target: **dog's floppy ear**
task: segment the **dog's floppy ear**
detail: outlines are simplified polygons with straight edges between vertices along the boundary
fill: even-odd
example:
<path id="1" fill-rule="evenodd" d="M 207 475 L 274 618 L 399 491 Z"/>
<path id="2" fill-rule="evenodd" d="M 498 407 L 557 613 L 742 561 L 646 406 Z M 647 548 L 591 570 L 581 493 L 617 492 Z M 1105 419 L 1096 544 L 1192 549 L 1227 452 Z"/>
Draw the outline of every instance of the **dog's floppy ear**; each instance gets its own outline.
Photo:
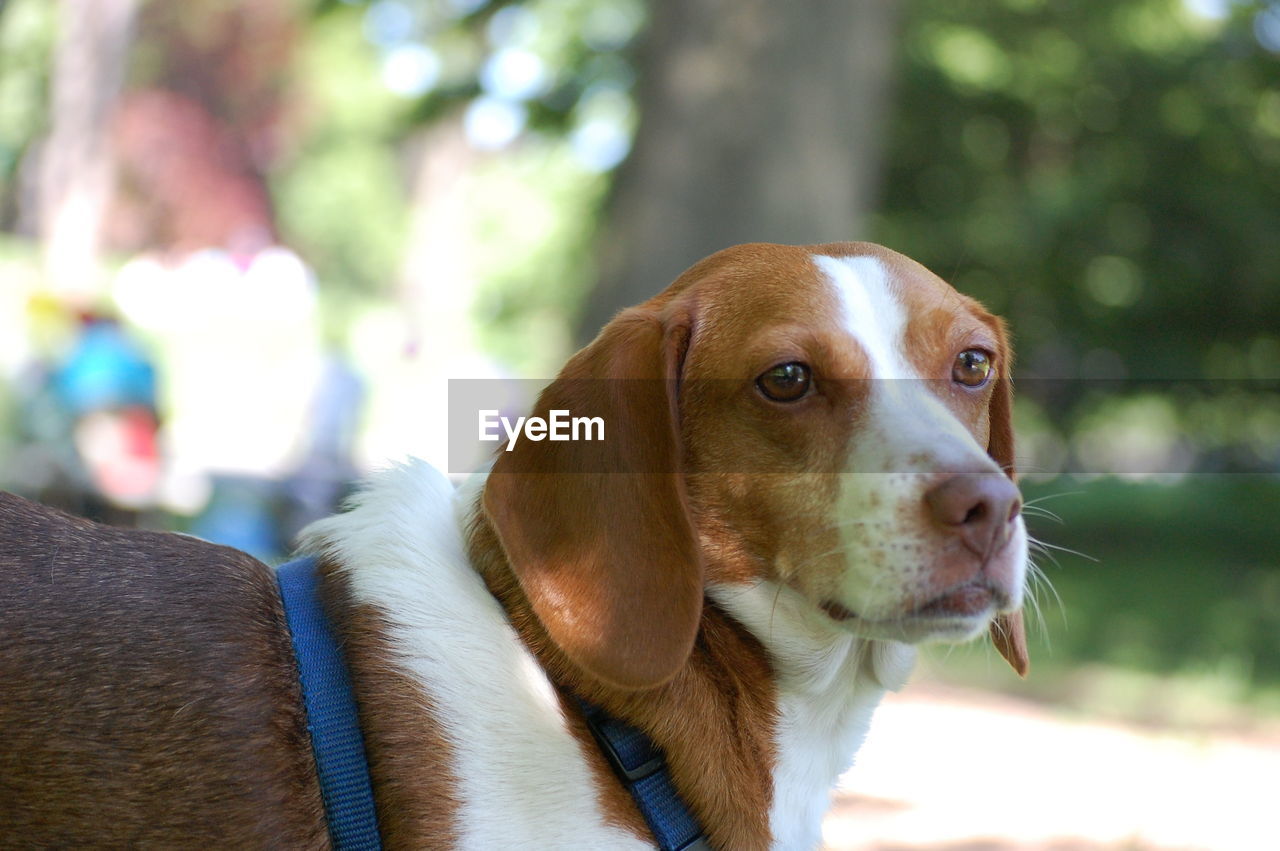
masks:
<path id="1" fill-rule="evenodd" d="M 532 413 L 545 419 L 553 409 L 604 420 L 604 440 L 558 442 L 519 439 L 511 451 L 500 451 L 485 487 L 483 505 L 522 588 L 551 637 L 582 670 L 609 684 L 631 690 L 656 686 L 670 679 L 686 662 L 694 642 L 703 606 L 702 567 L 687 506 L 682 474 L 676 393 L 678 371 L 691 334 L 687 318 L 664 322 L 654 311 L 641 307 L 628 310 L 606 326 L 597 339 L 571 359 L 556 380 L 543 391 Z"/>
<path id="2" fill-rule="evenodd" d="M 989 409 L 989 435 L 987 451 L 1012 480 L 1016 480 L 1016 474 L 1012 417 L 1012 384 L 1011 375 L 1013 354 L 1003 322 L 999 318 L 993 317 L 991 323 L 997 337 L 997 374 Z M 1023 614 L 1019 611 L 998 615 L 992 622 L 990 631 L 993 644 L 1010 665 L 1020 676 L 1025 677 L 1029 669 L 1029 659 Z"/>

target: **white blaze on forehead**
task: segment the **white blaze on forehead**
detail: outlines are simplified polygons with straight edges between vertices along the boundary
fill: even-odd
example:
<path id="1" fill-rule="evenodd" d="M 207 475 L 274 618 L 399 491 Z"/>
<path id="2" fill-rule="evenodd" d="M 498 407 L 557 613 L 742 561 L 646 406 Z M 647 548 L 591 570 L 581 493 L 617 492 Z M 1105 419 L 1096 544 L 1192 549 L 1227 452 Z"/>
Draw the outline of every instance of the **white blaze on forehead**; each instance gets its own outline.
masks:
<path id="1" fill-rule="evenodd" d="M 835 257 L 816 255 L 813 261 L 828 278 L 840 301 L 844 326 L 867 355 L 875 385 L 871 393 L 876 426 L 883 444 L 875 448 L 865 446 L 851 458 L 851 471 L 906 472 L 927 472 L 939 466 L 985 464 L 986 455 L 963 425 L 937 397 L 933 381 L 924 381 L 905 355 L 905 337 L 908 318 L 907 309 L 896 290 L 882 261 L 872 256 Z M 909 455 L 931 459 L 926 470 L 904 462 Z M 867 468 L 868 456 L 878 459 L 874 465 Z"/>
<path id="2" fill-rule="evenodd" d="M 885 267 L 878 259 L 870 256 L 834 257 L 818 255 L 813 258 L 816 265 L 825 273 L 837 292 L 843 312 L 843 324 L 860 344 L 870 360 L 872 379 L 902 379 L 919 377 L 911 367 L 902 353 L 902 342 L 906 327 L 906 310 L 892 287 Z"/>

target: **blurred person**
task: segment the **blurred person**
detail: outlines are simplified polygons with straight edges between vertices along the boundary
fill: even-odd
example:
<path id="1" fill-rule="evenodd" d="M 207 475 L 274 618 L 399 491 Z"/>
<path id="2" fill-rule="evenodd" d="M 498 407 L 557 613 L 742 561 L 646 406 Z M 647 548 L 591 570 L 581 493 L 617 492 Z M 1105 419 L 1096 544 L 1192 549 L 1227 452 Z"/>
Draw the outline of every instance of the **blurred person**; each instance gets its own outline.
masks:
<path id="1" fill-rule="evenodd" d="M 64 484 L 70 488 L 62 497 L 81 504 L 66 506 L 84 515 L 118 525 L 135 525 L 138 512 L 153 506 L 162 466 L 157 437 L 159 426 L 156 371 L 149 354 L 115 318 L 93 312 L 83 312 L 78 333 L 67 352 L 47 375 L 47 393 L 41 391 L 44 414 L 65 425 L 60 430 L 54 422 L 53 429 L 71 440 L 75 469 L 61 471 Z"/>
<path id="2" fill-rule="evenodd" d="M 290 250 L 270 245 L 251 250 L 203 249 L 175 261 L 142 256 L 123 266 L 113 286 L 113 297 L 123 313 L 152 338 L 161 354 L 165 380 L 162 406 L 166 412 L 165 439 L 171 451 L 180 493 L 165 493 L 173 508 L 185 514 L 200 510 L 208 497 L 207 477 L 218 474 L 280 480 L 296 466 L 300 453 L 298 436 L 303 433 L 321 369 L 313 275 L 303 262 Z"/>
<path id="3" fill-rule="evenodd" d="M 353 472 L 349 446 L 355 426 L 337 412 L 344 404 L 359 409 L 359 379 L 326 366 L 319 339 L 315 278 L 295 252 L 269 242 L 267 232 L 246 228 L 226 243 L 181 255 L 143 255 L 126 264 L 114 280 L 113 296 L 124 315 L 156 341 L 165 380 L 161 405 L 166 413 L 164 438 L 170 462 L 161 496 L 167 510 L 193 518 L 190 532 L 212 541 L 237 547 L 269 561 L 287 550 L 289 534 L 306 519 L 331 512 Z"/>

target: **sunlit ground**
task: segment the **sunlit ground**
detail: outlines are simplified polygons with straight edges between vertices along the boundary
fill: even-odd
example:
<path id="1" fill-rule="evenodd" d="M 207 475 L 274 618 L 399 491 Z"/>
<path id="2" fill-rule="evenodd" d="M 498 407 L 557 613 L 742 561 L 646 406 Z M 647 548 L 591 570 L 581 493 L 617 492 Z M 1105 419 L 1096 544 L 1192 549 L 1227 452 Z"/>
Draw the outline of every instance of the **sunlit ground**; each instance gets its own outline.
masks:
<path id="1" fill-rule="evenodd" d="M 1024 700 L 957 688 L 926 680 L 910 684 L 882 705 L 854 768 L 843 779 L 823 833 L 829 849 L 945 849 L 949 851 L 988 849 L 1201 849 L 1255 851 L 1280 847 L 1280 832 L 1275 823 L 1276 778 L 1280 776 L 1280 721 L 1263 719 L 1237 730 L 1154 727 L 1068 716 L 1061 711 Z"/>

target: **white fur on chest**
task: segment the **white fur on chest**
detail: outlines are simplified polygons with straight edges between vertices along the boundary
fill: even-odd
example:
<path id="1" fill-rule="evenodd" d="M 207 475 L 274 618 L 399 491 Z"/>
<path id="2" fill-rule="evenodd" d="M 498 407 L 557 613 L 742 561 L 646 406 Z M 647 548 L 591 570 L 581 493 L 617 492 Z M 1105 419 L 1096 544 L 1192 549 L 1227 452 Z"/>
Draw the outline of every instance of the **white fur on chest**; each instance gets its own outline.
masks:
<path id="1" fill-rule="evenodd" d="M 839 775 L 848 769 L 869 728 L 873 712 L 886 691 L 902 687 L 915 662 L 915 648 L 896 642 L 867 640 L 833 630 L 828 620 L 792 590 L 763 582 L 751 587 L 721 586 L 709 589 L 712 599 L 749 629 L 769 651 L 778 678 L 779 718 L 776 734 L 777 760 L 773 774 L 774 794 L 770 812 L 770 825 L 775 849 L 809 849 L 820 845 L 822 820 L 829 808 L 831 792 Z"/>
<path id="2" fill-rule="evenodd" d="M 561 712 L 553 686 L 507 622 L 504 612 L 468 563 L 455 502 L 459 497 L 445 478 L 423 462 L 415 462 L 378 474 L 348 512 L 316 523 L 304 532 L 302 550 L 327 552 L 342 564 L 357 602 L 373 605 L 385 616 L 400 670 L 421 685 L 452 748 L 461 807 L 457 827 L 461 847 L 488 850 L 498 848 L 582 848 L 647 849 L 651 845 L 605 822 L 591 771 Z"/>

